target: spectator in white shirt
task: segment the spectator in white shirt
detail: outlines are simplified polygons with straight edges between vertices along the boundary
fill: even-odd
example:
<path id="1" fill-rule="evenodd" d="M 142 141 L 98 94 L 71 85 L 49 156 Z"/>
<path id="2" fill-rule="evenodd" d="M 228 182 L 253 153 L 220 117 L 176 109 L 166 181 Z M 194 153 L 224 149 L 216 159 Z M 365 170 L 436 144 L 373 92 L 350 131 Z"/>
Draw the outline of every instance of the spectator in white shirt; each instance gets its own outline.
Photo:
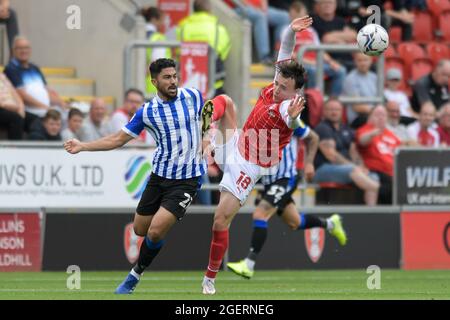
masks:
<path id="1" fill-rule="evenodd" d="M 403 91 L 399 90 L 399 87 L 401 83 L 402 77 L 402 71 L 396 68 L 392 68 L 387 71 L 386 76 L 386 87 L 384 91 L 384 95 L 387 101 L 394 101 L 398 103 L 400 108 L 400 116 L 412 118 L 418 118 L 418 114 L 413 111 L 410 104 L 409 100 L 407 96 Z"/>
<path id="2" fill-rule="evenodd" d="M 440 144 L 440 138 L 435 121 L 436 115 L 436 110 L 432 102 L 427 102 L 422 105 L 419 115 L 418 121 L 411 124 L 407 128 L 410 135 L 419 145 L 429 147 L 438 147 Z"/>
<path id="3" fill-rule="evenodd" d="M 77 108 L 73 108 L 69 110 L 68 119 L 68 124 L 67 128 L 62 131 L 61 134 L 62 140 L 65 141 L 72 139 L 80 139 L 79 132 L 82 126 L 84 117 L 83 113 L 78 109 Z"/>

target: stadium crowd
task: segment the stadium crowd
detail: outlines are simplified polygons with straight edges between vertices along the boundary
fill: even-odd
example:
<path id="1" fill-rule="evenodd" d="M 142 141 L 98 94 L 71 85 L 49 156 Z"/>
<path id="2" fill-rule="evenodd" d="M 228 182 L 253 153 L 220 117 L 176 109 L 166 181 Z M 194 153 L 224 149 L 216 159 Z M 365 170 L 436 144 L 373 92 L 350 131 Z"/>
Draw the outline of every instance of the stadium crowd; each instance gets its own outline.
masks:
<path id="1" fill-rule="evenodd" d="M 390 203 L 394 156 L 395 149 L 401 146 L 450 147 L 450 104 L 449 95 L 450 73 L 450 37 L 439 29 L 440 14 L 450 9 L 449 1 L 408 0 L 400 1 L 368 1 L 312 0 L 306 1 L 224 0 L 234 11 L 252 24 L 254 47 L 254 61 L 272 67 L 282 32 L 293 19 L 309 14 L 313 17 L 313 26 L 298 35 L 294 57 L 303 44 L 343 44 L 355 43 L 357 31 L 365 24 L 369 14 L 365 8 L 376 3 L 382 9 L 381 24 L 389 30 L 391 45 L 386 52 L 384 104 L 355 103 L 344 105 L 339 101 L 339 96 L 362 97 L 373 97 L 377 95 L 377 75 L 374 71 L 374 59 L 361 53 L 332 53 L 324 55 L 324 72 L 327 100 L 309 101 L 309 105 L 319 109 L 313 112 L 321 116 L 317 123 L 305 119 L 320 137 L 319 151 L 315 160 L 316 172 L 314 183 L 352 184 L 363 191 L 365 204 Z M 148 80 L 146 92 L 131 88 L 124 94 L 123 105 L 108 115 L 106 103 L 101 97 L 92 100 L 89 112 L 85 114 L 64 101 L 56 91 L 49 87 L 41 69 L 32 62 L 32 45 L 26 37 L 19 36 L 15 11 L 3 7 L 0 0 L 0 23 L 6 23 L 11 51 L 11 58 L 0 77 L 0 137 L 10 140 L 26 140 L 59 141 L 76 138 L 82 141 L 91 141 L 120 130 L 131 118 L 147 97 L 156 91 Z M 207 41 L 217 54 L 216 63 L 218 74 L 215 80 L 216 94 L 224 93 L 226 77 L 225 62 L 229 55 L 231 44 L 229 33 L 213 14 L 209 0 L 195 0 L 193 14 L 181 21 L 176 33 L 179 40 Z M 167 39 L 163 29 L 164 12 L 154 7 L 142 8 L 142 14 L 147 23 L 147 35 L 149 42 Z M 308 74 L 307 90 L 316 90 L 317 54 L 309 51 L 301 60 Z M 148 63 L 158 58 L 176 56 L 176 52 L 162 48 L 147 51 Z M 425 21 L 424 16 L 429 17 L 435 31 L 427 41 L 423 39 L 419 30 Z M 212 165 L 204 182 L 220 180 L 219 170 Z M 139 136 L 139 142 L 155 144 L 149 134 Z M 207 193 L 200 195 L 203 203 L 211 204 L 211 196 Z"/>

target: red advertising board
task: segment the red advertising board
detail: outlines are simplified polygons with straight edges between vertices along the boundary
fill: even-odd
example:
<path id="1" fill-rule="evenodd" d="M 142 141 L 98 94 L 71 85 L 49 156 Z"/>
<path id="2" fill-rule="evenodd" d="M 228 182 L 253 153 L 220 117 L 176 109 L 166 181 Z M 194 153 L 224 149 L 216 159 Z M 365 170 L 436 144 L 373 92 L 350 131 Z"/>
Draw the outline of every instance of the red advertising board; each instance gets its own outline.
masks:
<path id="1" fill-rule="evenodd" d="M 41 229 L 39 213 L 0 213 L 0 272 L 11 271 L 41 271 Z"/>
<path id="2" fill-rule="evenodd" d="M 199 89 L 202 93 L 203 97 L 207 97 L 208 87 L 208 44 L 201 42 L 183 42 L 181 48 L 180 66 L 181 68 L 181 87 L 190 87 Z"/>
<path id="3" fill-rule="evenodd" d="M 179 21 L 190 14 L 190 0 L 158 0 L 158 8 L 165 13 L 166 19 L 165 26 L 166 30 L 167 30 L 178 24 Z"/>
<path id="4" fill-rule="evenodd" d="M 401 212 L 401 218 L 402 240 L 403 268 L 408 270 L 415 269 L 450 269 L 450 212 Z"/>

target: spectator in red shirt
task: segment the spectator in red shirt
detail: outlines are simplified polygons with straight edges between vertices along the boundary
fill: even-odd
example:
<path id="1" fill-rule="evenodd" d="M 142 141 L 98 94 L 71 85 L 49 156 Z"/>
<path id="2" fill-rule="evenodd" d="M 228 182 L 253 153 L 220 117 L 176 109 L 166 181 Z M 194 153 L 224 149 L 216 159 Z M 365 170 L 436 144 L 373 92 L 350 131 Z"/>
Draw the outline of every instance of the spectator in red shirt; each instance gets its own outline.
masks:
<path id="1" fill-rule="evenodd" d="M 365 165 L 371 172 L 371 176 L 378 179 L 381 185 L 379 193 L 379 203 L 388 204 L 392 204 L 392 182 L 394 158 L 394 150 L 401 145 L 400 139 L 392 132 L 386 128 L 387 124 L 387 112 L 384 106 L 379 105 L 370 111 L 367 123 L 356 131 L 356 141 L 361 155 Z"/>
<path id="2" fill-rule="evenodd" d="M 439 125 L 437 129 L 438 132 L 440 137 L 440 141 L 441 145 L 448 147 L 450 147 L 450 103 L 446 103 L 446 104 L 442 106 L 439 115 Z"/>
<path id="3" fill-rule="evenodd" d="M 330 54 L 324 53 L 324 74 L 331 83 L 331 90 L 330 95 L 337 98 L 342 92 L 342 88 L 345 76 L 346 76 L 346 69 L 329 55 Z M 307 82 L 307 88 L 316 88 L 316 69 L 317 53 L 314 51 L 307 51 L 303 57 L 302 61 L 301 61 L 306 70 L 308 75 Z M 320 45 L 320 40 L 316 31 L 311 26 L 309 28 L 296 34 L 296 45 L 294 49 L 294 58 L 297 59 L 300 46 L 309 44 Z M 291 21 L 304 16 L 308 16 L 308 10 L 304 3 L 300 1 L 294 1 L 289 8 L 289 14 Z"/>

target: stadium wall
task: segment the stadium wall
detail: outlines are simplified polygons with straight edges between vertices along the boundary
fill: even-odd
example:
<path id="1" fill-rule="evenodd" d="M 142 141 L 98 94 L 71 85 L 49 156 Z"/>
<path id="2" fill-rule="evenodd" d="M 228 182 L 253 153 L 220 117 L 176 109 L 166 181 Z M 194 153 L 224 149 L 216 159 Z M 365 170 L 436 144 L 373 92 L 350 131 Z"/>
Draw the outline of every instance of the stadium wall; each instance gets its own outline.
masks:
<path id="1" fill-rule="evenodd" d="M 271 219 L 267 243 L 258 262 L 258 269 L 345 269 L 366 268 L 370 265 L 377 265 L 383 268 L 400 268 L 400 231 L 399 212 L 391 207 L 380 208 L 348 207 L 341 210 L 349 236 L 348 246 L 342 247 L 331 237 L 325 234 L 315 235 L 309 245 L 306 245 L 305 232 L 291 231 L 277 218 Z M 43 270 L 53 271 L 66 269 L 68 265 L 76 264 L 83 270 L 128 270 L 133 264 L 126 258 L 133 250 L 129 235 L 125 232 L 127 226 L 133 219 L 132 211 L 105 209 L 102 213 L 80 210 L 67 214 L 63 210 L 51 209 L 46 215 L 43 263 Z M 213 207 L 192 206 L 188 214 L 181 223 L 177 223 L 167 238 L 165 247 L 152 265 L 151 270 L 202 270 L 207 264 L 210 243 Z M 251 208 L 243 208 L 241 213 L 236 217 L 230 230 L 230 245 L 227 258 L 231 261 L 242 259 L 248 251 L 252 227 Z M 326 207 L 311 208 L 308 212 L 328 215 L 330 208 Z M 318 252 L 321 256 L 316 260 Z"/>

